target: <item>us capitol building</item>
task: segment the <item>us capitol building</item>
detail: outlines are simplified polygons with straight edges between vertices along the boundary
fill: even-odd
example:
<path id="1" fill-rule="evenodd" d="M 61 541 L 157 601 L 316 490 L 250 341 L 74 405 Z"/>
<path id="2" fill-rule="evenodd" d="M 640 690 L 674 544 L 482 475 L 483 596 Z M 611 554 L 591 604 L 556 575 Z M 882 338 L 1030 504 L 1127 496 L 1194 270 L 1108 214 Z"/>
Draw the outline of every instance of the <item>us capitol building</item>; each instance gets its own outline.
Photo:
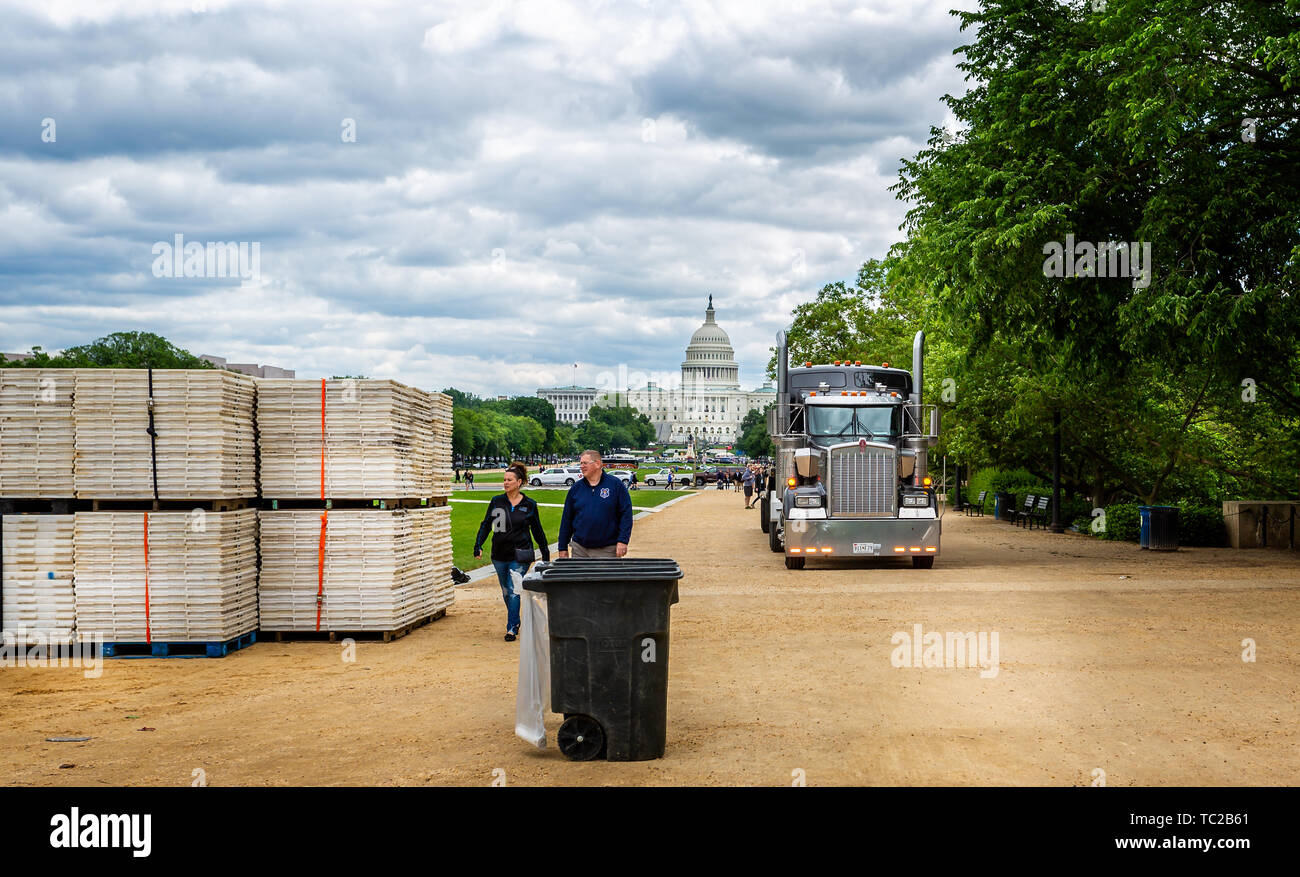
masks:
<path id="1" fill-rule="evenodd" d="M 598 393 L 597 388 L 572 386 L 538 389 L 537 395 L 550 401 L 556 407 L 558 423 L 577 424 L 587 419 L 587 412 L 593 404 L 628 404 L 647 416 L 656 429 L 656 441 L 660 444 L 731 444 L 740 438 L 740 423 L 751 409 L 763 410 L 776 399 L 776 392 L 770 383 L 751 391 L 741 391 L 738 379 L 738 366 L 728 334 L 717 323 L 710 295 L 704 322 L 693 334 L 686 348 L 686 358 L 681 364 L 680 388 L 663 388 L 653 382 L 625 393 Z"/>
<path id="2" fill-rule="evenodd" d="M 686 348 L 679 388 L 662 388 L 651 382 L 645 387 L 630 390 L 627 397 L 631 406 L 647 416 L 655 428 L 657 443 L 685 444 L 694 439 L 695 443 L 731 444 L 740 438 L 740 423 L 751 409 L 762 410 L 776 399 L 776 390 L 769 384 L 751 391 L 741 391 L 738 379 L 738 366 L 729 336 L 716 322 L 711 295 L 704 322 L 693 334 Z"/>

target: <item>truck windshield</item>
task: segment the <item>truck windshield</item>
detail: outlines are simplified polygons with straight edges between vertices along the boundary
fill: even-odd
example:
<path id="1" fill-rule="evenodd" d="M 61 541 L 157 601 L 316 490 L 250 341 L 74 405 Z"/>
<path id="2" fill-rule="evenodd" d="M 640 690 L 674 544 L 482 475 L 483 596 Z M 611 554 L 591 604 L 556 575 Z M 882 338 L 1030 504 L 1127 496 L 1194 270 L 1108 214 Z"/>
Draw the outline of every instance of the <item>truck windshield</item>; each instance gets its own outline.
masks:
<path id="1" fill-rule="evenodd" d="M 895 413 L 899 410 L 897 406 L 866 406 L 858 407 L 809 405 L 806 410 L 809 436 L 820 438 L 855 438 L 862 437 L 878 439 L 896 438 L 899 434 Z"/>

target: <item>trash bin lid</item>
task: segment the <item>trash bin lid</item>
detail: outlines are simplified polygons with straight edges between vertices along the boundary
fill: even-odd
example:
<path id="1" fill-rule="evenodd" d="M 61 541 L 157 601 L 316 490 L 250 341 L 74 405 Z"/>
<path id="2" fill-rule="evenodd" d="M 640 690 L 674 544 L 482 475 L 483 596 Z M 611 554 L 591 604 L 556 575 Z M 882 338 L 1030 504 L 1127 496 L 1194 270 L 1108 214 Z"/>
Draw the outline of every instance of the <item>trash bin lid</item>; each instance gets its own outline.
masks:
<path id="1" fill-rule="evenodd" d="M 683 573 L 675 560 L 666 558 L 635 558 L 615 559 L 593 558 L 567 558 L 538 563 L 524 578 L 524 588 L 531 590 L 544 590 L 543 582 L 672 581 L 683 578 Z"/>

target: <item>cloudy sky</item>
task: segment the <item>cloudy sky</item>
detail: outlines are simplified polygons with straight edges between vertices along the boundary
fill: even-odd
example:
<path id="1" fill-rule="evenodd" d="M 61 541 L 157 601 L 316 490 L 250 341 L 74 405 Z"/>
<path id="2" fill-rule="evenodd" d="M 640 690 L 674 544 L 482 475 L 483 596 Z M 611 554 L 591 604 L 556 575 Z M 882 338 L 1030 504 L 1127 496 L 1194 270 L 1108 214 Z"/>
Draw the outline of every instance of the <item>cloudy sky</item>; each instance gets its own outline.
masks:
<path id="1" fill-rule="evenodd" d="M 300 378 L 359 373 L 428 387 L 515 394 L 573 381 L 594 386 L 603 375 L 675 373 L 710 294 L 738 353 L 742 387 L 759 385 L 775 331 L 827 281 L 845 280 L 898 239 L 904 207 L 886 190 L 935 125 L 952 124 L 940 96 L 965 89 L 951 50 L 966 41 L 949 11 L 957 2 L 644 0 L 397 3 L 0 1 L 0 351 L 56 350 L 118 330 L 151 330 L 194 352 L 296 368 Z M 260 255 L 255 278 L 158 276 L 159 243 L 255 242 Z"/>

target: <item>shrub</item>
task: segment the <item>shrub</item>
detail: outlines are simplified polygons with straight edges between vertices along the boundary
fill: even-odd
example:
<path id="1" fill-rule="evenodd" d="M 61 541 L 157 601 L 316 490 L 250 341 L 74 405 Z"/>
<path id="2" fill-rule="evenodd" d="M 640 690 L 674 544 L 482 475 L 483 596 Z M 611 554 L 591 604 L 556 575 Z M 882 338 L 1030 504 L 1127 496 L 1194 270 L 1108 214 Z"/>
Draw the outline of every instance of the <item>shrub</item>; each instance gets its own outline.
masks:
<path id="1" fill-rule="evenodd" d="M 1138 504 L 1134 503 L 1116 503 L 1105 507 L 1106 526 L 1105 530 L 1097 534 L 1101 538 L 1114 541 L 1126 541 L 1137 542 L 1139 538 L 1140 524 Z"/>
<path id="2" fill-rule="evenodd" d="M 1224 523 L 1221 509 L 1211 506 L 1194 504 L 1184 501 L 1179 503 L 1179 544 L 1186 546 L 1211 547 L 1222 547 L 1225 540 Z"/>

